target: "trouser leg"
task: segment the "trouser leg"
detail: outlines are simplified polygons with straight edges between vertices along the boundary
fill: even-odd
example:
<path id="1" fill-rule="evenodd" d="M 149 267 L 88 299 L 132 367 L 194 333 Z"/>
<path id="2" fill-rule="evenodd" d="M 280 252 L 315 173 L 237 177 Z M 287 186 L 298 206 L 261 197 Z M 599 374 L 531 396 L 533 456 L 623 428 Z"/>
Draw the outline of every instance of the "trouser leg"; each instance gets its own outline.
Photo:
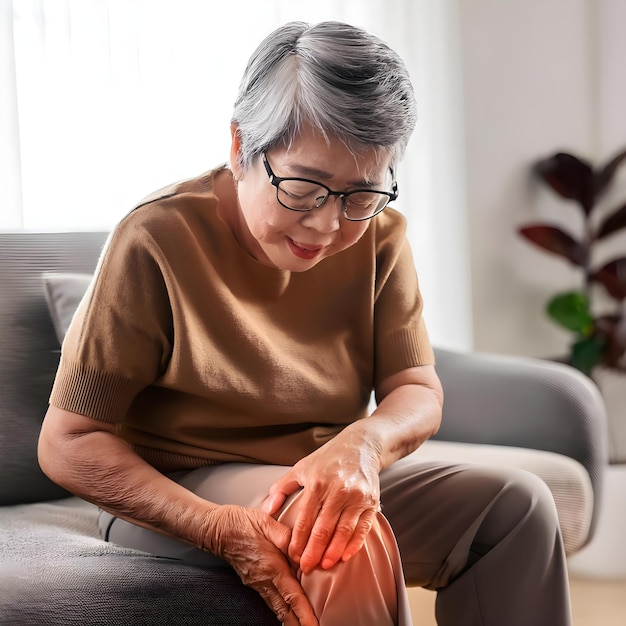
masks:
<path id="1" fill-rule="evenodd" d="M 301 583 L 322 626 L 343 626 L 347 624 L 412 626 L 411 619 L 399 552 L 391 527 L 380 513 L 362 549 L 346 563 L 340 563 L 328 571 L 316 568 L 308 574 L 297 573 Z M 244 506 L 258 507 L 267 494 L 269 488 L 288 468 L 284 467 L 241 464 L 227 464 L 214 467 L 204 468 L 176 477 L 180 484 L 208 500 L 222 504 L 236 504 Z M 187 562 L 208 566 L 229 566 L 224 561 L 188 545 L 104 514 L 100 517 L 101 532 L 108 533 L 108 540 L 129 547 L 133 547 L 157 555 L 183 559 Z M 294 494 L 278 516 L 278 521 L 292 527 L 299 507 L 300 494 Z"/>
<path id="2" fill-rule="evenodd" d="M 378 514 L 361 550 L 347 562 L 340 562 L 329 571 L 318 567 L 307 574 L 299 574 L 301 584 L 307 595 L 322 626 L 344 626 L 348 624 L 368 626 L 381 626 L 397 624 L 401 626 L 410 626 L 412 622 L 399 552 L 391 527 L 382 514 Z M 278 520 L 293 528 L 299 505 L 301 492 L 291 499 L 287 507 L 280 513 Z"/>
<path id="3" fill-rule="evenodd" d="M 566 561 L 552 495 L 546 485 L 535 475 L 519 470 L 472 465 L 455 465 L 420 461 L 418 452 L 403 459 L 381 473 L 381 498 L 384 514 L 392 525 L 399 547 L 408 584 L 437 590 L 436 614 L 439 626 L 569 626 L 571 622 Z"/>

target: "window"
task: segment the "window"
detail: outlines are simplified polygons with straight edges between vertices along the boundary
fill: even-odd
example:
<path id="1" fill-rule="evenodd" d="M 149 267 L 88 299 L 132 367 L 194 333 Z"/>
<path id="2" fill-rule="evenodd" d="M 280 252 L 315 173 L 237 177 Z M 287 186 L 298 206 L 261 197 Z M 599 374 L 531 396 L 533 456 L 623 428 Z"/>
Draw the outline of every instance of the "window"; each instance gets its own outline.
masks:
<path id="1" fill-rule="evenodd" d="M 246 61 L 260 39 L 281 23 L 294 19 L 315 22 L 326 19 L 344 20 L 372 30 L 391 44 L 408 63 L 416 89 L 421 121 L 397 174 L 402 195 L 395 205 L 405 213 L 427 307 L 431 337 L 442 336 L 442 345 L 467 345 L 469 334 L 469 303 L 465 217 L 462 195 L 463 183 L 460 89 L 456 55 L 456 3 L 448 0 L 240 0 L 216 4 L 200 0 L 0 0 L 0 198 L 0 230 L 107 230 L 147 194 L 167 184 L 205 171 L 228 159 L 231 108 Z"/>

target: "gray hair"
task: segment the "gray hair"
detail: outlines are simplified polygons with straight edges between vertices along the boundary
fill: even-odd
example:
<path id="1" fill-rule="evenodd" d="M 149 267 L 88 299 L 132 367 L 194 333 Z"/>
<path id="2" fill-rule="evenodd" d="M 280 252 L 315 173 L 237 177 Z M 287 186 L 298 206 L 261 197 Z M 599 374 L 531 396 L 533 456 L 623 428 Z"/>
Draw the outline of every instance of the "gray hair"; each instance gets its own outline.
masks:
<path id="1" fill-rule="evenodd" d="M 246 170 L 262 152 L 283 143 L 289 146 L 304 124 L 310 124 L 326 137 L 336 137 L 355 153 L 372 148 L 390 152 L 393 166 L 401 158 L 415 126 L 417 116 L 413 88 L 404 62 L 385 42 L 364 30 L 339 22 L 327 21 L 312 26 L 302 22 L 291 22 L 277 29 L 264 39 L 249 60 L 236 98 L 232 120 L 237 126 L 241 144 L 238 163 Z"/>

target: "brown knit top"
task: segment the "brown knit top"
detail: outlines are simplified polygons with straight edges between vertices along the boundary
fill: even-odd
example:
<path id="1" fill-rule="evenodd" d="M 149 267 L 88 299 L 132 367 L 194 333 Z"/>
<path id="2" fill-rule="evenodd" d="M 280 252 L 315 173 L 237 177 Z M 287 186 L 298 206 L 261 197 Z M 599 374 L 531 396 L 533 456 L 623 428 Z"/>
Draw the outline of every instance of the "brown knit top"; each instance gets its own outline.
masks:
<path id="1" fill-rule="evenodd" d="M 325 259 L 306 272 L 289 272 L 258 263 L 241 247 L 216 210 L 218 202 L 212 190 L 215 171 L 156 193 L 126 216 L 110 235 L 91 287 L 81 303 L 63 345 L 61 361 L 51 397 L 51 405 L 118 425 L 118 433 L 147 461 L 164 472 L 227 461 L 292 464 L 327 441 L 348 424 L 366 416 L 371 389 L 388 376 L 408 367 L 433 363 L 433 355 L 422 318 L 422 303 L 402 216 L 389 207 L 373 220 L 363 237 L 351 248 Z"/>

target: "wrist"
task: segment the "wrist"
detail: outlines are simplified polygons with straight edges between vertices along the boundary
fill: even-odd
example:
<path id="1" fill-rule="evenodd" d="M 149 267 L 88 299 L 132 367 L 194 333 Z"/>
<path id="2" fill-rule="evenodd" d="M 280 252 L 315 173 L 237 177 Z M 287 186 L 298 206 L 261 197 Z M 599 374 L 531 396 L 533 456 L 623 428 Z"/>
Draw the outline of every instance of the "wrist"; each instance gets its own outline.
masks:
<path id="1" fill-rule="evenodd" d="M 352 449 L 359 450 L 363 459 L 379 473 L 385 466 L 385 452 L 384 439 L 382 429 L 378 428 L 371 417 L 367 417 L 351 424 L 342 431 L 340 439 L 337 443 L 348 446 Z"/>
<path id="2" fill-rule="evenodd" d="M 219 526 L 220 517 L 219 512 L 222 506 L 210 502 L 192 494 L 197 498 L 197 502 L 183 510 L 179 509 L 177 513 L 176 529 L 176 536 L 183 540 L 204 551 L 216 554 L 217 543 L 215 539 L 215 528 Z"/>

